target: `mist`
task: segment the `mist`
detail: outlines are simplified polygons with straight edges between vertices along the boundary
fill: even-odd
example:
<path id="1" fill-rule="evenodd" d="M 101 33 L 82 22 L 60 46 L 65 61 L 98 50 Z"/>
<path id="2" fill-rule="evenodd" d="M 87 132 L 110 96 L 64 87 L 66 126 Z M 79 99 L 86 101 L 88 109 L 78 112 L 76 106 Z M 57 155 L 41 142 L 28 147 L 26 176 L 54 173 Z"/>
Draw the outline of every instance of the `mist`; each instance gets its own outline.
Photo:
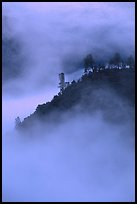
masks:
<path id="1" fill-rule="evenodd" d="M 134 185 L 134 133 L 132 127 L 128 122 L 123 125 L 110 124 L 104 121 L 101 112 L 95 113 L 92 116 L 88 114 L 76 114 L 74 111 L 75 117 L 69 113 L 64 115 L 64 122 L 59 124 L 53 123 L 51 127 L 47 124 L 42 124 L 36 121 L 35 133 L 13 133 L 9 135 L 7 134 L 3 142 L 4 147 L 3 152 L 3 201 L 11 202 L 24 201 L 22 202 L 32 201 L 36 202 L 57 201 L 99 201 L 112 202 L 116 201 L 127 202 L 133 202 L 135 194 Z"/>
<path id="2" fill-rule="evenodd" d="M 52 113 L 48 120 L 40 122 L 40 120 L 36 118 L 31 128 L 24 130 L 15 130 L 7 132 L 3 134 L 3 191 L 3 202 L 49 202 L 53 201 L 58 202 L 77 201 L 90 202 L 134 202 L 135 198 L 135 149 L 134 142 L 135 138 L 134 127 L 133 107 L 130 107 L 113 93 L 111 89 L 103 92 L 101 89 L 93 92 L 94 100 L 99 100 L 99 97 L 104 98 L 104 93 L 106 99 L 102 100 L 109 105 L 113 98 L 112 109 L 112 113 L 109 109 L 109 115 L 112 115 L 112 121 L 109 117 L 105 117 L 107 111 L 96 109 L 91 113 L 83 110 L 83 106 L 79 102 L 75 107 L 64 113 Z M 58 114 L 58 121 L 53 120 Z M 83 94 L 82 102 L 85 98 Z"/>
<path id="3" fill-rule="evenodd" d="M 86 55 L 90 53 L 98 60 L 108 60 L 116 52 L 120 52 L 124 58 L 131 54 L 134 55 L 135 19 L 134 9 L 135 5 L 134 2 L 68 2 L 64 3 L 58 2 L 11 2 L 2 2 L 2 37 L 4 49 L 2 54 L 4 63 L 2 69 L 3 73 L 2 88 L 2 167 L 2 182 L 3 180 L 2 198 L 3 202 L 28 202 L 63 201 L 86 201 L 135 202 L 135 191 L 134 184 L 135 180 L 134 147 L 134 119 L 133 115 L 134 109 L 117 99 L 115 94 L 110 91 L 110 93 L 100 91 L 93 93 L 95 104 L 97 100 L 102 100 L 106 103 L 104 95 L 114 101 L 118 101 L 119 105 L 116 111 L 117 115 L 116 122 L 109 121 L 104 118 L 104 112 L 101 110 L 94 110 L 92 114 L 83 112 L 81 104 L 65 113 L 61 117 L 61 121 L 48 123 L 35 120 L 35 131 L 31 130 L 27 132 L 16 131 L 14 121 L 17 116 L 20 116 L 21 120 L 33 113 L 38 105 L 51 101 L 54 96 L 59 93 L 58 84 L 58 75 L 61 71 L 65 73 L 66 81 L 78 80 L 83 75 L 83 60 Z M 119 119 L 119 114 L 123 115 L 123 120 Z M 115 111 L 109 114 L 113 117 Z"/>
<path id="4" fill-rule="evenodd" d="M 4 2 L 3 5 L 3 38 L 5 37 L 11 38 L 19 42 L 21 47 L 18 51 L 22 57 L 22 64 L 16 68 L 22 72 L 22 74 L 16 82 L 18 76 L 11 80 L 6 81 L 3 87 L 5 91 L 11 94 L 14 94 L 14 92 L 25 93 L 30 91 L 35 93 L 42 89 L 57 87 L 58 79 L 58 73 L 62 72 L 62 71 L 69 75 L 77 70 L 83 69 L 83 59 L 88 53 L 92 53 L 95 59 L 107 59 L 116 52 L 120 52 L 123 56 L 134 55 L 135 20 L 134 11 L 134 2 L 102 2 L 98 3 L 96 2 L 88 3 L 90 2 L 59 3 L 41 3 L 36 2 L 28 3 L 23 2 L 17 3 L 16 2 L 10 3 Z M 4 17 L 7 17 L 7 22 L 4 21 Z M 9 85 L 7 89 L 5 87 L 8 83 Z M 15 87 L 11 90 L 9 87 Z"/>

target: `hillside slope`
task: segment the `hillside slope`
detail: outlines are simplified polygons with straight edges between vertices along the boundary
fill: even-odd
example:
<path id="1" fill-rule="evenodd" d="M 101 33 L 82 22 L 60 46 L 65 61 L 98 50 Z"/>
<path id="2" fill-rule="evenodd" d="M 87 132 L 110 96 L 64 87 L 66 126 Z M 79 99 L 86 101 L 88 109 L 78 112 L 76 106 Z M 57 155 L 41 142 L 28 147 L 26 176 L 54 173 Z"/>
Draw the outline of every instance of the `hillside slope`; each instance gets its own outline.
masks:
<path id="1" fill-rule="evenodd" d="M 135 90 L 134 81 L 135 83 L 134 75 L 135 69 L 107 69 L 85 75 L 77 82 L 73 81 L 70 86 L 67 87 L 62 94 L 55 95 L 51 101 L 44 104 L 38 106 L 33 114 L 26 118 L 25 117 L 24 121 L 18 126 L 24 129 L 32 128 L 37 121 L 41 121 L 45 123 L 51 123 L 55 122 L 57 123 L 62 120 L 63 114 L 72 112 L 70 113 L 74 114 L 85 113 L 91 114 L 95 112 L 101 112 L 106 120 L 110 122 L 121 122 L 128 119 L 130 117 L 134 117 L 134 107 L 135 93 L 134 95 Z"/>

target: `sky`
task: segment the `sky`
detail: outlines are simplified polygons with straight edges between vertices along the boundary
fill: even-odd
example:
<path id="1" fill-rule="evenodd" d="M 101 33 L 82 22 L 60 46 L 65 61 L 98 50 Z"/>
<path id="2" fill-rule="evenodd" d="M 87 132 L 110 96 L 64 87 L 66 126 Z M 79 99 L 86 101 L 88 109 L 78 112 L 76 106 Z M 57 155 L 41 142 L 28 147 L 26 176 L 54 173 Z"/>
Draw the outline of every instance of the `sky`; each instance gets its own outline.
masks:
<path id="1" fill-rule="evenodd" d="M 15 188 L 15 192 L 11 190 L 13 187 L 13 174 L 17 164 L 18 169 L 23 168 L 23 164 L 31 170 L 36 165 L 35 160 L 36 155 L 32 155 L 35 147 L 39 156 L 44 152 L 44 144 L 41 149 L 37 144 L 31 145 L 30 150 L 28 144 L 16 140 L 12 141 L 10 132 L 14 129 L 14 121 L 17 116 L 20 116 L 21 120 L 33 113 L 38 105 L 50 101 L 59 91 L 58 85 L 59 81 L 58 76 L 59 72 L 64 72 L 66 80 L 71 82 L 73 79 L 77 79 L 83 74 L 83 60 L 86 55 L 91 53 L 95 59 L 105 60 L 108 61 L 111 56 L 116 52 L 120 52 L 124 58 L 131 54 L 134 55 L 135 45 L 135 2 L 2 2 L 2 19 L 3 17 L 2 31 L 3 45 L 5 40 L 11 40 L 11 42 L 19 44 L 19 48 L 17 48 L 17 58 L 21 60 L 21 63 L 17 64 L 16 54 L 11 54 L 10 59 L 6 58 L 6 54 L 2 53 L 10 64 L 7 67 L 3 66 L 2 69 L 4 73 L 2 92 L 2 123 L 4 142 L 4 190 L 4 199 L 15 201 L 19 199 L 31 199 L 33 194 L 37 193 L 37 189 L 33 189 L 27 196 L 27 189 L 25 192 L 26 198 L 20 191 L 24 191 L 22 186 L 17 190 L 20 184 L 29 185 L 29 176 L 27 171 L 17 171 L 17 178 Z M 54 168 L 58 169 L 57 174 L 61 180 L 62 185 L 66 185 L 63 182 L 63 177 L 60 172 L 61 169 L 58 164 L 65 169 L 66 167 L 70 169 L 67 163 L 63 162 L 67 157 L 60 157 L 60 147 L 64 146 L 67 150 L 61 148 L 61 150 L 64 154 L 68 154 L 67 140 L 60 138 L 56 145 L 54 140 L 49 140 L 50 145 L 46 145 L 52 156 L 48 154 L 47 161 L 51 160 L 51 165 L 47 170 L 46 175 L 52 176 L 56 176 L 54 170 L 50 175 L 50 170 Z M 68 187 L 68 193 L 61 198 L 62 186 L 58 192 L 58 196 L 56 195 L 57 185 L 60 181 L 58 178 L 54 184 L 54 178 L 52 182 L 55 186 L 53 195 L 54 199 L 66 199 L 67 201 L 72 193 L 71 184 L 76 187 L 80 185 L 76 195 L 72 195 L 72 199 L 77 199 L 78 194 L 84 190 L 83 186 L 86 185 L 87 192 L 87 196 L 81 196 L 81 199 L 91 199 L 90 194 L 90 188 L 86 184 L 87 180 L 86 175 L 79 185 L 79 178 L 81 174 L 86 173 L 86 168 L 82 170 L 75 180 L 77 168 L 75 168 L 76 172 L 71 176 L 67 170 L 65 171 L 69 178 L 66 182 L 71 185 Z M 118 154 L 122 147 L 124 153 L 120 157 L 124 162 L 122 169 L 130 163 L 129 168 L 126 169 L 125 173 L 128 179 L 124 182 L 127 186 L 129 181 L 131 186 L 134 182 L 133 169 L 133 149 L 128 151 L 125 144 L 121 142 L 118 148 Z M 83 138 L 83 134 L 79 130 L 73 126 L 73 122 L 79 126 L 84 117 L 80 116 L 80 120 L 71 121 L 58 128 L 59 135 L 68 135 L 67 131 L 72 126 L 71 136 L 77 131 L 83 141 L 87 142 Z M 92 123 L 96 125 L 90 128 L 89 116 L 85 116 L 85 120 L 87 120 L 87 129 L 90 131 L 98 129 L 97 120 L 100 128 L 105 127 L 106 133 L 102 137 L 108 137 L 111 132 L 111 128 L 97 115 L 97 119 L 91 118 Z M 83 157 L 80 152 L 82 143 L 77 147 L 75 146 L 76 140 L 74 140 L 74 146 L 72 141 L 69 141 L 74 153 L 74 161 L 69 163 L 71 168 L 77 164 L 81 166 L 80 160 L 75 159 Z M 129 135 L 132 133 L 127 128 L 121 127 L 114 132 L 114 140 L 109 139 L 106 145 L 108 147 L 110 142 L 114 142 L 116 148 L 120 130 Z M 131 190 L 127 197 L 123 197 L 128 189 L 124 188 L 121 198 L 117 193 L 117 198 L 131 200 L 133 200 L 134 189 Z M 91 164 L 95 165 L 94 157 L 88 157 L 84 164 L 88 168 L 88 162 L 92 160 Z M 16 71 L 10 66 L 14 59 L 16 68 L 18 71 L 15 77 L 12 73 Z M 38 174 L 42 174 L 46 173 L 40 169 L 41 164 L 39 160 L 37 169 Z M 35 199 L 45 199 L 43 190 Z M 10 162 L 11 172 L 7 170 L 7 166 L 10 159 L 10 152 L 12 157 Z M 49 194 L 50 201 L 53 193 L 50 189 L 46 189 Z M 123 182 L 125 177 L 123 175 L 119 186 L 123 188 Z M 88 149 L 83 152 L 84 157 L 91 152 Z M 56 130 L 49 134 L 51 138 L 54 138 Z M 108 153 L 114 155 L 115 151 L 108 149 Z M 56 160 L 56 153 L 53 151 L 52 146 L 57 150 L 57 163 Z M 100 147 L 100 142 L 96 141 L 95 147 Z M 103 173 L 98 172 L 99 176 L 106 175 L 105 170 Z M 11 184 L 5 180 L 8 174 Z M 115 196 L 110 192 L 109 196 L 113 200 Z M 24 179 L 28 177 L 28 180 L 20 180 L 20 174 Z M 117 155 L 113 162 L 119 162 Z M 42 183 L 41 177 L 38 177 L 40 185 Z M 107 174 L 111 167 L 108 164 Z M 104 198 L 99 190 L 100 198 Z M 18 143 L 20 150 L 15 148 Z M 107 154 L 103 154 L 104 161 Z M 25 150 L 28 154 L 22 155 Z M 20 164 L 20 155 L 23 162 Z M 125 154 L 128 158 L 126 164 Z M 101 132 L 97 132 L 98 138 Z M 43 155 L 40 161 L 44 161 Z M 93 175 L 97 168 L 93 169 Z M 99 163 L 101 158 L 97 157 Z M 28 160 L 24 160 L 28 155 Z M 111 162 L 111 157 L 107 159 Z M 7 147 L 9 150 L 6 155 Z M 96 201 L 97 193 L 94 198 Z M 106 195 L 107 190 L 103 192 Z M 79 152 L 75 151 L 75 147 Z M 95 134 L 92 134 L 93 139 Z M 32 157 L 33 162 L 30 162 Z M 32 175 L 31 179 L 35 178 Z M 96 149 L 94 153 L 96 156 Z"/>

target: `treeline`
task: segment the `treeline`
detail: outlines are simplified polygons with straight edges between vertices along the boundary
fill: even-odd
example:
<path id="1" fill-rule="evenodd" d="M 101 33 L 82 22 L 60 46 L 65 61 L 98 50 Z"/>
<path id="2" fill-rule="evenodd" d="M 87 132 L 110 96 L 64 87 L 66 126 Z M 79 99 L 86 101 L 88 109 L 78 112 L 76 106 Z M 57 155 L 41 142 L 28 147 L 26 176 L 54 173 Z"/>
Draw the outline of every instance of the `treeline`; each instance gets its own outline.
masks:
<path id="1" fill-rule="evenodd" d="M 96 59 L 95 60 L 93 56 L 91 55 L 93 54 L 88 54 L 84 59 L 84 66 L 85 72 L 86 74 L 88 70 L 91 69 L 94 71 L 98 70 L 96 69 L 114 68 L 134 68 L 135 66 L 135 61 L 133 56 L 131 54 L 130 56 L 126 58 L 122 58 L 120 53 L 116 53 L 109 59 L 108 59 L 107 63 L 98 63 Z"/>

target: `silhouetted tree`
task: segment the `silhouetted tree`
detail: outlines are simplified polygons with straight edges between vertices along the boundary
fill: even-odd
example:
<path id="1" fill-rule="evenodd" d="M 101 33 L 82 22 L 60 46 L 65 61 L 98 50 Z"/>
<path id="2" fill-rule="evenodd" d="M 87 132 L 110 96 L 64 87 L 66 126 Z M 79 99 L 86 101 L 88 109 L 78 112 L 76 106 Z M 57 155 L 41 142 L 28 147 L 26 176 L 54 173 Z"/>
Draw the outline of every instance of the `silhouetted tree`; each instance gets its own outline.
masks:
<path id="1" fill-rule="evenodd" d="M 71 83 L 72 85 L 77 83 L 76 82 L 74 79 Z"/>
<path id="2" fill-rule="evenodd" d="M 53 100 L 59 99 L 58 98 L 58 96 L 56 94 L 53 98 Z"/>
<path id="3" fill-rule="evenodd" d="M 93 68 L 94 60 L 91 54 L 89 54 L 89 56 L 88 54 L 84 60 L 84 63 L 85 73 L 87 73 L 87 71 L 89 68 Z"/>
<path id="4" fill-rule="evenodd" d="M 131 66 L 129 67 L 132 68 L 133 68 L 135 63 L 134 60 L 133 56 L 131 54 L 127 59 L 127 65 Z"/>
<path id="5" fill-rule="evenodd" d="M 114 65 L 118 66 L 119 69 L 120 64 L 122 61 L 121 55 L 119 53 L 115 53 L 113 57 L 110 59 L 109 63 Z"/>
<path id="6" fill-rule="evenodd" d="M 21 122 L 20 117 L 16 117 L 18 118 L 15 118 L 15 127 L 17 128 Z"/>

